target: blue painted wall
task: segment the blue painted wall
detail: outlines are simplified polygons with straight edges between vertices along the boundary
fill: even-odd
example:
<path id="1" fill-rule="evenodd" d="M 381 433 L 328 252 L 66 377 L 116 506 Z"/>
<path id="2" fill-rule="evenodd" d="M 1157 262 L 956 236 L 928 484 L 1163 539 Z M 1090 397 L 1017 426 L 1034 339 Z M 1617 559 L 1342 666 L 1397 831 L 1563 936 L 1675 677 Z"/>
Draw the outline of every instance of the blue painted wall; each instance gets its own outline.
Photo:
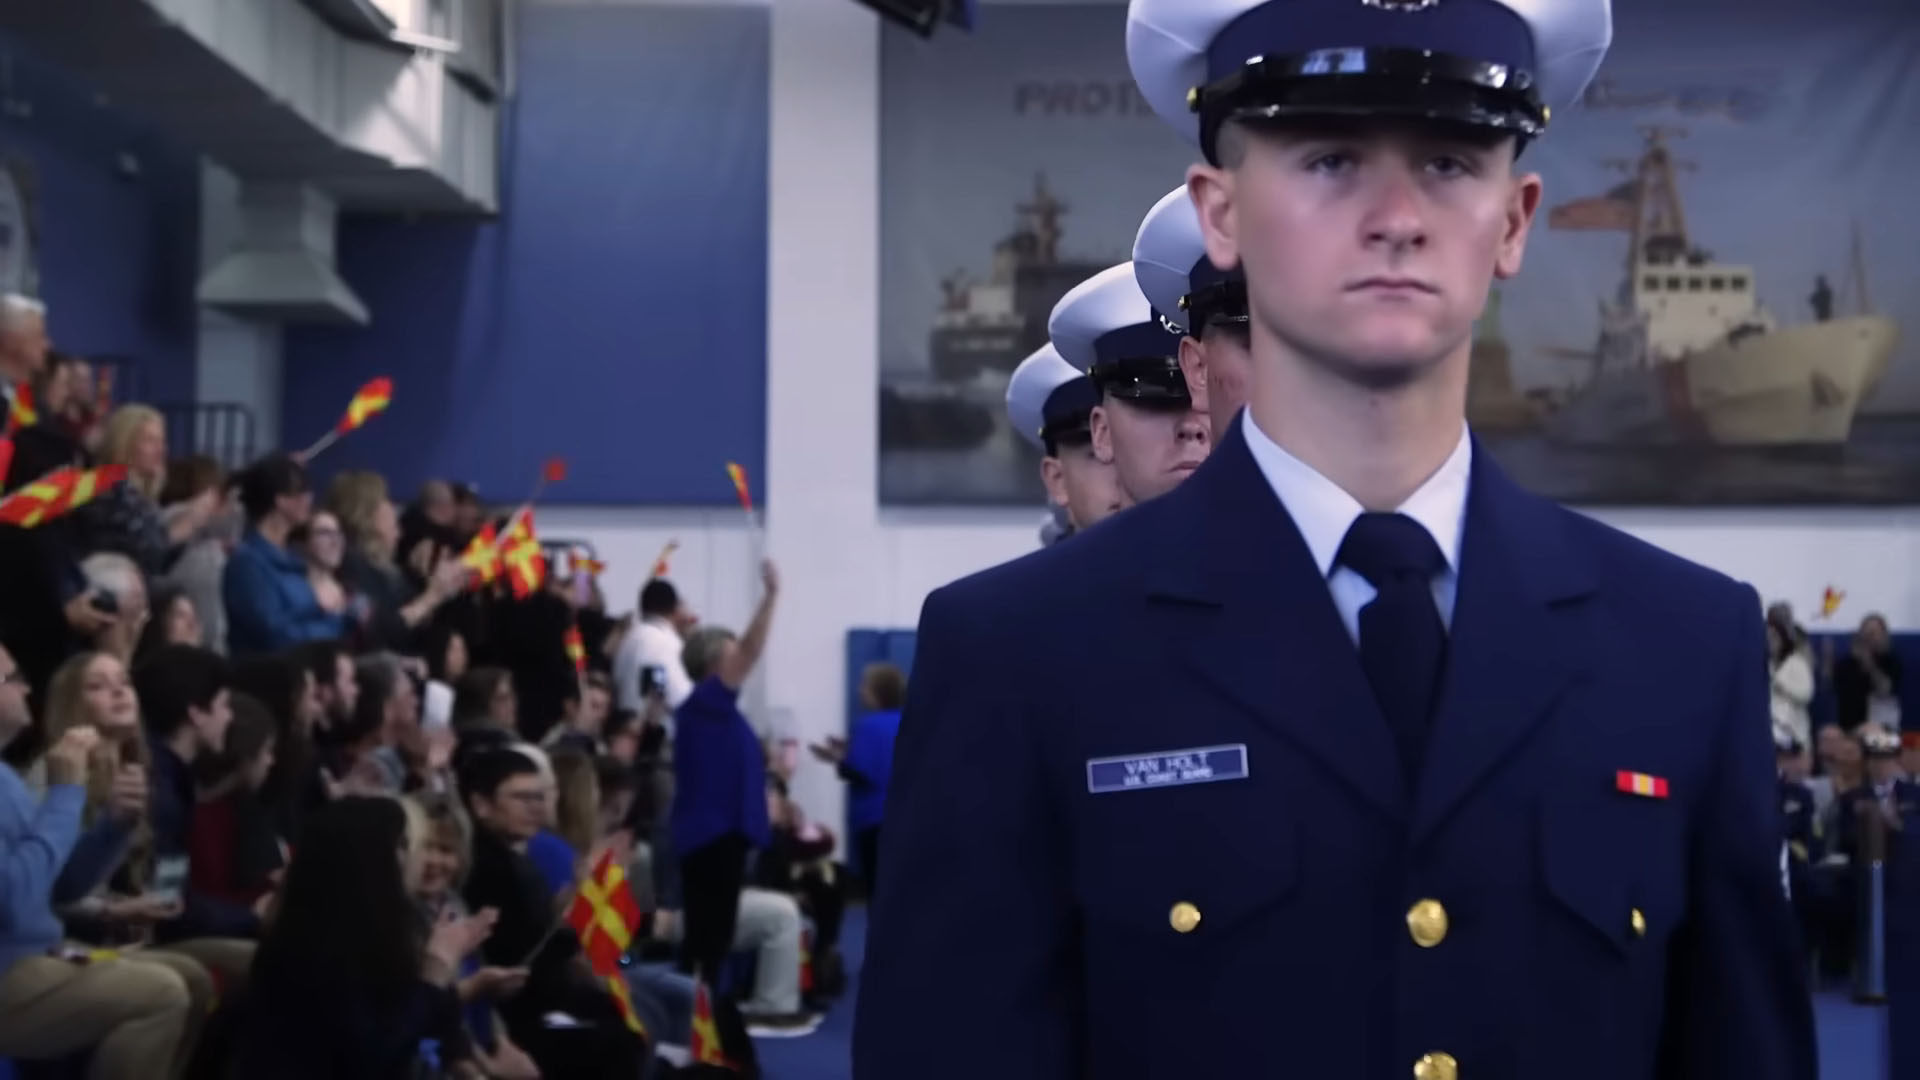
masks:
<path id="1" fill-rule="evenodd" d="M 38 201 L 37 238 L 41 295 L 50 306 L 49 329 L 57 347 L 82 354 L 127 356 L 133 364 L 132 386 L 115 391 L 122 400 L 135 396 L 158 403 L 191 401 L 194 395 L 197 316 L 194 294 L 199 264 L 199 166 L 197 156 L 157 135 L 138 121 L 95 99 L 93 92 L 63 72 L 41 63 L 0 35 L 0 55 L 10 63 L 11 83 L 3 96 L 10 107 L 0 109 L 0 154 Z M 126 151 L 139 162 L 139 176 L 122 176 L 116 161 Z"/>
<path id="2" fill-rule="evenodd" d="M 374 375 L 390 374 L 396 386 L 391 411 L 322 458 L 322 470 L 379 467 L 403 494 L 433 475 L 477 482 L 487 497 L 510 501 L 525 497 L 547 456 L 565 456 L 571 475 L 546 498 L 566 504 L 727 504 L 735 499 L 721 467 L 730 459 L 763 476 L 765 425 L 768 10 L 759 6 L 639 6 L 520 4 L 517 98 L 508 107 L 500 219 L 486 223 L 368 218 L 343 221 L 339 250 L 340 272 L 372 309 L 374 324 L 363 330 L 305 328 L 288 332 L 285 351 L 285 430 L 290 443 L 301 445 L 332 426 L 356 386 Z"/>

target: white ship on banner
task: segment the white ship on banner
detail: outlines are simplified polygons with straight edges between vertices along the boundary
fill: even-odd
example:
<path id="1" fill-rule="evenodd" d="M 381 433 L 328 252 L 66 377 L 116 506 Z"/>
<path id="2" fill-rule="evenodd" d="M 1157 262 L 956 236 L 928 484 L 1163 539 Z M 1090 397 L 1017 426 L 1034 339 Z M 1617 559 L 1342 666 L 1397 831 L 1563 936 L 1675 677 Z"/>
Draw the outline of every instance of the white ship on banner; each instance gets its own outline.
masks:
<path id="1" fill-rule="evenodd" d="M 1844 443 L 1862 398 L 1883 377 L 1899 333 L 1892 320 L 1872 314 L 1857 234 L 1852 269 L 1855 315 L 1836 315 L 1834 294 L 1823 278 L 1813 288 L 1813 322 L 1783 327 L 1757 299 L 1753 268 L 1719 261 L 1690 242 L 1666 137 L 1682 130 L 1654 127 L 1644 129 L 1647 143 L 1638 162 L 1622 162 L 1635 176 L 1606 194 L 1552 208 L 1547 223 L 1555 229 L 1626 231 L 1631 235 L 1626 275 L 1615 301 L 1600 303 L 1601 331 L 1593 351 L 1551 350 L 1589 363 L 1584 379 L 1552 413 L 1548 432 L 1559 441 L 1584 444 L 1664 444 L 1775 445 Z"/>

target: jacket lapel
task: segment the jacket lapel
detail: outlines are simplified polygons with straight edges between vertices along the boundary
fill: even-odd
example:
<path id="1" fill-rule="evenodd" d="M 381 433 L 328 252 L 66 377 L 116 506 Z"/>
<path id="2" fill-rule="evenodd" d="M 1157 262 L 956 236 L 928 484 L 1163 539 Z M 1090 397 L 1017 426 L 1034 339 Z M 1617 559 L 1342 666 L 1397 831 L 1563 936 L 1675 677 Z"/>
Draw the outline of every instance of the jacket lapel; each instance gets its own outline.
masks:
<path id="1" fill-rule="evenodd" d="M 1164 522 L 1147 578 L 1148 597 L 1168 625 L 1166 636 L 1181 664 L 1342 779 L 1360 798 L 1396 820 L 1405 820 L 1408 800 L 1392 737 L 1377 707 L 1325 581 L 1294 524 L 1249 453 L 1238 418 L 1201 469 L 1150 509 Z"/>
<path id="2" fill-rule="evenodd" d="M 1493 768 L 1520 744 L 1585 670 L 1589 626 L 1578 601 L 1596 589 L 1589 564 L 1567 538 L 1565 511 L 1516 487 L 1476 442 L 1460 560 L 1459 580 L 1449 639 L 1449 658 L 1440 706 L 1416 800 L 1412 842 L 1427 838 Z"/>

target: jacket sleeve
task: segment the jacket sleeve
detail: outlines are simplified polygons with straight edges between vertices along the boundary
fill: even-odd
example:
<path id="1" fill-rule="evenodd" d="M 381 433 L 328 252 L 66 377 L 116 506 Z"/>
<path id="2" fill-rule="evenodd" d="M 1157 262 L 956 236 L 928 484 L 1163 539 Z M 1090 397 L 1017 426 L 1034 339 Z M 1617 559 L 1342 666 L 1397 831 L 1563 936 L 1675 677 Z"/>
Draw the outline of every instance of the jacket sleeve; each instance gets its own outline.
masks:
<path id="1" fill-rule="evenodd" d="M 951 1016 L 966 1015 L 971 1028 L 994 1033 L 995 1080 L 1067 1080 L 1081 1076 L 1082 990 L 1064 840 L 1051 823 L 1038 740 L 1012 663 L 1005 679 L 973 677 L 988 659 L 1011 654 L 999 630 L 970 618 L 955 591 L 966 585 L 936 591 L 923 608 L 908 701 L 896 746 L 895 775 L 885 812 L 885 843 L 854 1033 L 853 1080 L 944 1080 L 978 1076 L 978 1061 L 969 1055 L 928 1053 L 948 1039 Z"/>
<path id="2" fill-rule="evenodd" d="M 109 816 L 103 816 L 79 836 L 54 886 L 52 898 L 56 905 L 74 902 L 87 895 L 106 881 L 120 865 L 126 855 L 131 835 L 126 827 Z"/>
<path id="3" fill-rule="evenodd" d="M 1701 808 L 1690 854 L 1690 903 L 1685 923 L 1669 947 L 1669 980 L 1661 1045 L 1660 1080 L 1815 1079 L 1818 1074 L 1813 1014 L 1805 964 L 1783 878 L 1784 850 L 1770 732 L 1768 678 L 1759 653 L 1748 644 L 1763 637 L 1760 600 L 1751 588 L 1742 588 L 1727 606 L 1734 616 L 1722 642 L 1731 656 L 1722 679 L 1727 707 L 1709 754 L 1720 766 Z"/>

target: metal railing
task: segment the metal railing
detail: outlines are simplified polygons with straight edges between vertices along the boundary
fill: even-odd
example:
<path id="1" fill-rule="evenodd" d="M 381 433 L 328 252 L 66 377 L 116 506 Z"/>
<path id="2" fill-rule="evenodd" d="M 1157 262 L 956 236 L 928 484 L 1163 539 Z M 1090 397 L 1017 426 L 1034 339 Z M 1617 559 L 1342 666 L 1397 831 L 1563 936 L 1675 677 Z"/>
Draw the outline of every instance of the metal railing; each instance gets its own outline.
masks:
<path id="1" fill-rule="evenodd" d="M 155 405 L 166 421 L 170 457 L 179 457 L 197 454 L 208 454 L 229 470 L 241 468 L 255 459 L 258 452 L 256 419 L 249 407 L 231 402 L 197 402 Z"/>

